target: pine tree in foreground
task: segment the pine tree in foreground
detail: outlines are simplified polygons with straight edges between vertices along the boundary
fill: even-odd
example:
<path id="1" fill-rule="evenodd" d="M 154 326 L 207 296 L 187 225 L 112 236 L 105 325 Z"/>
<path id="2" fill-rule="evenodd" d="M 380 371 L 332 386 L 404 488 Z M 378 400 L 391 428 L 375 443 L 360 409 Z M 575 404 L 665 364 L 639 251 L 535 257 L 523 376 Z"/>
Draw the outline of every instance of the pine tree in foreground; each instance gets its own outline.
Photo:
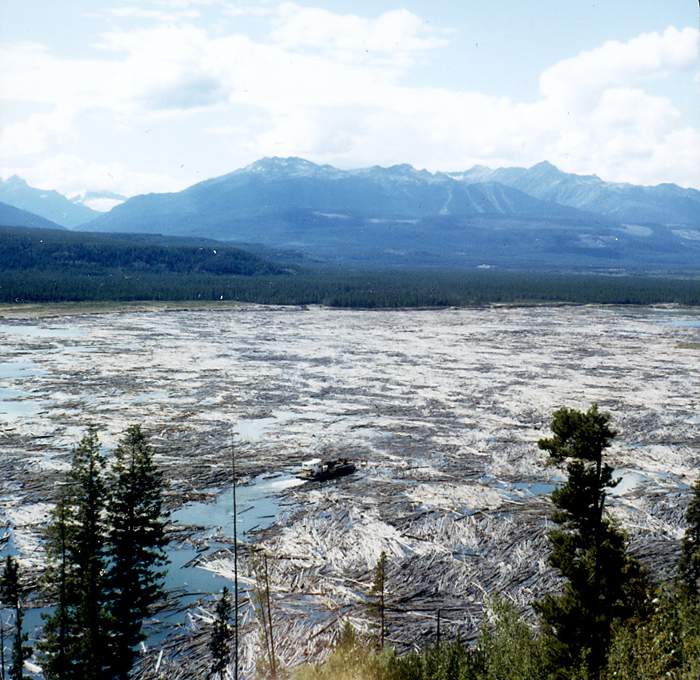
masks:
<path id="1" fill-rule="evenodd" d="M 626 555 L 626 537 L 605 514 L 606 490 L 614 487 L 613 470 L 604 460 L 604 454 L 616 433 L 608 427 L 610 415 L 599 412 L 596 404 L 586 412 L 563 408 L 555 412 L 551 426 L 553 437 L 539 440 L 539 446 L 550 453 L 550 462 L 566 466 L 568 479 L 565 485 L 554 490 L 552 500 L 556 508 L 551 518 L 556 526 L 549 534 L 552 551 L 549 562 L 567 579 L 562 594 L 548 595 L 534 605 L 549 632 L 557 664 L 567 678 L 581 671 L 587 678 L 599 678 L 604 667 L 614 622 L 628 619 L 646 595 L 646 586 L 638 563 Z"/>
<path id="2" fill-rule="evenodd" d="M 165 597 L 163 582 L 166 573 L 163 569 L 167 563 L 165 526 L 167 515 L 163 509 L 163 493 L 166 485 L 162 473 L 154 466 L 152 450 L 139 426 L 133 426 L 128 429 L 116 448 L 107 511 L 109 528 L 108 539 L 108 567 L 106 577 L 108 596 L 108 610 L 111 621 L 111 677 L 126 680 L 137 656 L 136 646 L 147 637 L 143 631 L 143 620 L 148 617 L 152 605 Z"/>
<path id="3" fill-rule="evenodd" d="M 678 569 L 681 585 L 690 597 L 694 600 L 698 600 L 700 596 L 700 477 L 692 487 L 692 495 L 686 511 L 687 528 L 682 540 L 682 551 Z"/>
<path id="4" fill-rule="evenodd" d="M 69 559 L 69 545 L 72 540 L 73 526 L 69 520 L 70 506 L 65 492 L 59 499 L 52 513 L 46 533 L 47 564 L 44 573 L 44 590 L 54 603 L 53 613 L 44 616 L 43 638 L 39 645 L 42 661 L 42 669 L 47 680 L 66 680 L 80 677 L 77 668 L 75 649 L 79 634 L 76 618 L 73 583 L 74 579 L 72 563 Z"/>
<path id="5" fill-rule="evenodd" d="M 12 556 L 8 556 L 0 580 L 0 599 L 3 604 L 13 609 L 15 618 L 15 633 L 13 638 L 11 662 L 9 673 L 9 680 L 22 680 L 25 660 L 31 656 L 32 648 L 24 644 L 29 637 L 22 631 L 23 621 L 23 610 L 21 605 L 24 594 L 24 589 L 21 584 L 19 563 Z"/>
<path id="6" fill-rule="evenodd" d="M 375 618 L 378 629 L 379 647 L 384 648 L 386 627 L 385 618 L 385 589 L 387 558 L 386 553 L 383 549 L 373 571 L 373 581 L 369 593 L 371 599 L 368 611 L 370 615 Z"/>
<path id="7" fill-rule="evenodd" d="M 55 603 L 54 612 L 46 618 L 42 648 L 44 674 L 50 680 L 105 680 L 108 676 L 105 667 L 105 649 L 107 645 L 107 633 L 104 574 L 105 568 L 105 457 L 101 452 L 96 430 L 90 429 L 73 449 L 71 465 L 46 533 L 47 566 L 44 576 L 45 589 Z"/>

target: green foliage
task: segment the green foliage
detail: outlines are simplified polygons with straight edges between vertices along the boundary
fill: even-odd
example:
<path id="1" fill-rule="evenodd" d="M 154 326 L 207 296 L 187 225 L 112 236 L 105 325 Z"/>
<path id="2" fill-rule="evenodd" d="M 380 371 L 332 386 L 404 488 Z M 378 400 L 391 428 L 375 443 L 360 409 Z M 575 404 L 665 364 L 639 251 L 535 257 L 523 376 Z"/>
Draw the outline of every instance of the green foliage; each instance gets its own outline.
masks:
<path id="1" fill-rule="evenodd" d="M 230 625 L 232 606 L 230 601 L 228 588 L 224 587 L 221 596 L 217 602 L 215 609 L 208 647 L 212 658 L 212 663 L 209 675 L 210 677 L 217 676 L 223 680 L 226 669 L 231 659 L 230 639 L 231 637 Z"/>
<path id="2" fill-rule="evenodd" d="M 46 532 L 46 546 L 48 562 L 44 577 L 45 588 L 57 603 L 54 612 L 46 618 L 43 641 L 41 645 L 45 674 L 49 679 L 78 678 L 85 680 L 96 680 L 107 677 L 104 650 L 107 646 L 104 575 L 105 567 L 105 531 L 104 512 L 106 499 L 105 482 L 105 457 L 101 452 L 97 433 L 91 428 L 73 450 L 71 467 Z"/>
<path id="3" fill-rule="evenodd" d="M 477 656 L 472 652 L 466 649 L 459 639 L 443 644 L 428 645 L 421 650 L 409 653 L 399 657 L 389 657 L 389 671 L 391 680 L 477 680 L 479 669 Z"/>
<path id="4" fill-rule="evenodd" d="M 68 557 L 69 547 L 73 540 L 74 529 L 69 517 L 71 510 L 66 493 L 62 493 L 51 514 L 51 518 L 46 533 L 46 542 L 47 562 L 44 572 L 44 591 L 55 604 L 53 612 L 45 618 L 43 633 L 44 638 L 39 644 L 44 674 L 48 680 L 61 680 L 77 677 L 79 673 L 77 666 L 79 662 L 74 653 L 80 632 L 76 619 L 75 602 L 73 584 L 73 566 Z"/>
<path id="5" fill-rule="evenodd" d="M 25 589 L 22 585 L 19 563 L 12 556 L 8 556 L 0 580 L 0 600 L 2 604 L 14 610 L 15 624 L 15 631 L 13 639 L 11 661 L 9 672 L 9 680 L 22 680 L 25 659 L 30 658 L 33 649 L 25 643 L 29 637 L 23 633 L 23 615 L 22 600 L 25 594 Z"/>
<path id="6" fill-rule="evenodd" d="M 295 680 L 434 680 L 540 680 L 546 677 L 548 666 L 547 650 L 512 606 L 496 599 L 491 602 L 491 618 L 482 628 L 476 648 L 468 649 L 459 638 L 445 643 L 429 645 L 398 657 L 390 647 L 379 651 L 373 644 L 362 644 L 347 622 L 341 633 L 337 647 L 324 663 L 301 668 L 294 676 Z"/>
<path id="7" fill-rule="evenodd" d="M 544 640 L 535 636 L 531 628 L 522 620 L 514 606 L 497 597 L 489 602 L 489 617 L 481 629 L 477 646 L 477 654 L 479 669 L 477 676 L 480 680 L 539 680 L 545 677 L 549 666 L 549 655 Z"/>
<path id="8" fill-rule="evenodd" d="M 0 227 L 0 261 L 4 271 L 19 270 L 27 272 L 64 272 L 93 275 L 116 273 L 129 275 L 138 274 L 204 274 L 248 276 L 262 274 L 281 274 L 284 269 L 250 253 L 228 245 L 201 240 L 197 243 L 183 239 L 144 235 L 104 234 L 24 228 Z"/>
<path id="9" fill-rule="evenodd" d="M 390 669 L 396 657 L 392 649 L 379 650 L 372 644 L 366 645 L 356 639 L 349 641 L 346 636 L 345 642 L 338 645 L 325 661 L 318 664 L 301 666 L 293 675 L 294 680 L 393 680 L 394 676 Z"/>
<path id="10" fill-rule="evenodd" d="M 373 581 L 369 592 L 370 600 L 368 611 L 369 615 L 375 620 L 375 624 L 378 629 L 378 641 L 380 647 L 384 647 L 386 630 L 385 603 L 385 590 L 387 559 L 386 553 L 383 549 L 373 571 Z"/>
<path id="11" fill-rule="evenodd" d="M 168 238 L 153 235 L 97 234 L 0 226 L 0 302 L 128 301 L 139 300 L 231 300 L 269 304 L 318 304 L 342 308 L 445 307 L 502 303 L 537 303 L 643 304 L 672 303 L 700 306 L 700 279 L 676 278 L 566 274 L 543 271 L 507 271 L 495 269 L 400 268 L 373 268 L 279 265 L 228 245 L 203 240 Z"/>
<path id="12" fill-rule="evenodd" d="M 626 555 L 626 537 L 604 513 L 606 490 L 615 485 L 612 468 L 603 461 L 604 452 L 616 433 L 608 427 L 610 416 L 599 412 L 596 404 L 585 413 L 565 408 L 555 412 L 552 423 L 553 437 L 541 439 L 538 446 L 550 453 L 550 460 L 559 464 L 567 463 L 568 483 L 552 492 L 552 500 L 557 509 L 551 519 L 557 526 L 549 535 L 552 551 L 549 562 L 567 579 L 562 594 L 550 594 L 534 605 L 543 621 L 550 638 L 550 648 L 565 678 L 581 671 L 584 677 L 598 678 L 604 665 L 614 622 L 627 620 L 643 606 L 646 584 L 639 564 Z"/>
<path id="13" fill-rule="evenodd" d="M 359 644 L 360 640 L 356 630 L 350 621 L 346 620 L 340 633 L 338 639 L 338 647 L 340 648 L 349 649 Z"/>
<path id="14" fill-rule="evenodd" d="M 621 680 L 657 680 L 662 677 L 671 680 L 696 680 L 700 671 L 700 612 L 694 600 L 683 590 L 662 588 L 654 600 L 651 614 L 643 620 L 635 618 L 614 627 L 608 659 L 607 676 Z"/>
<path id="15" fill-rule="evenodd" d="M 692 487 L 692 495 L 686 511 L 687 528 L 682 540 L 682 552 L 678 567 L 681 584 L 692 598 L 698 599 L 700 583 L 700 477 Z"/>
<path id="16" fill-rule="evenodd" d="M 561 463 L 568 459 L 578 459 L 595 463 L 598 467 L 602 460 L 604 450 L 609 447 L 612 440 L 617 434 L 607 426 L 611 418 L 610 414 L 600 413 L 596 403 L 585 413 L 573 409 L 561 408 L 554 413 L 551 428 L 554 436 L 550 438 L 543 438 L 539 440 L 538 445 L 541 449 L 548 451 L 553 463 Z"/>
<path id="17" fill-rule="evenodd" d="M 142 628 L 142 623 L 154 603 L 164 598 L 163 581 L 165 573 L 162 568 L 167 564 L 165 526 L 166 514 L 162 508 L 165 485 L 162 473 L 154 466 L 152 450 L 139 426 L 130 426 L 116 448 L 107 509 L 108 525 L 108 566 L 106 579 L 113 651 L 111 659 L 113 676 L 122 680 L 126 680 L 136 658 L 135 646 L 145 638 Z"/>
<path id="18" fill-rule="evenodd" d="M 165 514 L 162 509 L 163 478 L 153 465 L 152 454 L 140 427 L 129 428 L 117 447 L 108 491 L 106 461 L 95 430 L 91 428 L 73 449 L 71 466 L 48 525 L 45 538 L 47 562 L 43 578 L 44 592 L 55 605 L 51 614 L 45 617 L 44 634 L 40 646 L 44 674 L 48 680 L 108 680 L 126 678 L 135 658 L 134 646 L 144 638 L 141 627 L 150 605 L 163 596 L 161 567 L 165 564 Z"/>

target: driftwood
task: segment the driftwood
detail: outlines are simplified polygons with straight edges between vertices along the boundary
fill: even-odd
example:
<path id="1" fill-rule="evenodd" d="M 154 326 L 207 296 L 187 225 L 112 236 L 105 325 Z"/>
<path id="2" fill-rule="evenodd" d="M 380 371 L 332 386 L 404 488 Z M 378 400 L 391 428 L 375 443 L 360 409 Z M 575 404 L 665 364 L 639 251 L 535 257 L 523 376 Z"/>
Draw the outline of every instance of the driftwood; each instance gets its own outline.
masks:
<path id="1" fill-rule="evenodd" d="M 230 485 L 230 446 L 235 445 L 241 487 L 266 474 L 290 474 L 307 458 L 334 453 L 358 460 L 359 473 L 331 484 L 310 484 L 281 492 L 277 521 L 239 538 L 269 555 L 276 651 L 288 668 L 326 655 L 346 619 L 369 635 L 365 611 L 372 570 L 382 550 L 389 556 L 387 575 L 389 639 L 403 650 L 433 638 L 439 608 L 443 634 L 475 638 L 488 594 L 504 594 L 529 617 L 531 601 L 561 585 L 547 563 L 550 502 L 535 485 L 556 483 L 562 474 L 546 466 L 536 440 L 546 434 L 553 410 L 563 405 L 582 408 L 597 400 L 619 430 L 610 458 L 616 470 L 640 473 L 643 481 L 607 504 L 629 534 L 630 548 L 660 578 L 673 572 L 689 489 L 698 472 L 700 436 L 696 399 L 700 370 L 696 351 L 682 348 L 697 339 L 697 328 L 671 325 L 683 314 L 678 310 L 632 311 L 561 307 L 555 308 L 372 312 L 255 308 L 216 314 L 185 312 L 81 316 L 2 323 L 30 327 L 38 332 L 5 333 L 1 350 L 6 388 L 17 393 L 7 410 L 20 405 L 17 416 L 0 419 L 1 460 L 0 533 L 13 545 L 32 581 L 37 582 L 43 563 L 41 532 L 70 458 L 70 449 L 89 423 L 97 425 L 106 447 L 111 449 L 128 425 L 142 422 L 170 483 L 165 506 L 174 511 L 189 501 L 212 502 Z M 155 667 L 167 678 L 201 677 L 208 664 L 206 646 L 213 597 L 190 597 L 184 605 L 173 598 L 168 607 L 180 617 L 159 641 L 145 651 L 135 677 L 156 678 Z M 172 526 L 173 541 L 196 550 L 200 565 L 232 579 L 230 530 Z M 244 556 L 241 567 L 241 665 L 249 676 L 259 651 L 258 624 L 248 600 L 253 578 Z"/>

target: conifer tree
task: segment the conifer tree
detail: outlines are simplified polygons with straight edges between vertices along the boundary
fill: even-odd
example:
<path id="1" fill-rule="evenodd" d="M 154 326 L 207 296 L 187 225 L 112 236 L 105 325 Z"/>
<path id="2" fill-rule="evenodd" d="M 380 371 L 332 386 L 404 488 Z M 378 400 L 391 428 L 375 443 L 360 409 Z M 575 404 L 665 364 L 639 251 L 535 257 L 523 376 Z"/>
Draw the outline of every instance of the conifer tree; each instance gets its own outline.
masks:
<path id="1" fill-rule="evenodd" d="M 12 556 L 8 556 L 0 580 L 0 598 L 3 604 L 13 609 L 15 617 L 15 632 L 12 647 L 11 663 L 9 673 L 9 680 L 22 680 L 25 660 L 31 656 L 32 648 L 24 644 L 29 637 L 23 633 L 23 610 L 21 605 L 24 594 L 24 589 L 21 584 L 19 563 Z"/>
<path id="2" fill-rule="evenodd" d="M 216 605 L 209 643 L 209 650 L 212 657 L 212 665 L 210 671 L 210 677 L 218 676 L 220 680 L 223 680 L 226 669 L 231 659 L 231 651 L 230 646 L 231 636 L 230 625 L 232 606 L 230 601 L 228 588 L 224 586 L 222 594 Z"/>
<path id="3" fill-rule="evenodd" d="M 91 428 L 73 449 L 71 466 L 48 528 L 46 545 L 49 564 L 45 576 L 45 582 L 56 603 L 55 611 L 46 620 L 41 648 L 44 654 L 45 673 L 49 679 L 79 678 L 83 680 L 100 680 L 106 677 L 104 665 L 104 649 L 107 642 L 104 577 L 105 561 L 104 549 L 105 533 L 105 488 L 104 484 L 105 462 L 96 431 Z"/>
<path id="4" fill-rule="evenodd" d="M 379 633 L 379 645 L 382 649 L 384 646 L 386 625 L 385 624 L 385 587 L 387 557 L 386 553 L 383 549 L 373 572 L 373 582 L 369 593 L 372 600 L 370 607 L 370 613 L 378 619 Z"/>
<path id="5" fill-rule="evenodd" d="M 152 450 L 140 426 L 130 426 L 116 448 L 107 512 L 109 523 L 107 581 L 112 642 L 111 667 L 112 677 L 122 680 L 126 680 L 136 658 L 136 645 L 146 637 L 142 629 L 143 620 L 149 615 L 150 607 L 165 596 L 163 587 L 164 567 L 167 563 L 165 525 L 167 515 L 163 509 L 163 493 L 166 485 L 162 473 L 154 466 Z"/>
<path id="6" fill-rule="evenodd" d="M 589 678 L 598 678 L 604 665 L 613 621 L 627 619 L 643 597 L 644 583 L 638 563 L 626 555 L 626 537 L 604 513 L 606 489 L 614 487 L 613 470 L 604 460 L 604 452 L 609 446 L 616 433 L 608 426 L 610 415 L 599 412 L 596 404 L 586 412 L 563 408 L 555 412 L 551 427 L 554 437 L 539 440 L 539 447 L 549 452 L 551 463 L 567 465 L 568 481 L 552 493 L 552 500 L 556 508 L 551 520 L 558 526 L 548 534 L 553 549 L 549 561 L 567 580 L 562 593 L 548 596 L 534 604 L 551 636 L 557 664 L 567 673 L 582 672 Z"/>
<path id="7" fill-rule="evenodd" d="M 39 646 L 42 656 L 42 666 L 44 674 L 48 680 L 65 680 L 78 677 L 75 649 L 75 642 L 79 634 L 75 616 L 72 567 L 68 555 L 71 538 L 72 526 L 68 519 L 70 509 L 66 494 L 62 494 L 53 511 L 46 535 L 47 565 L 44 574 L 45 590 L 54 603 L 54 609 L 51 615 L 45 617 L 43 632 L 44 637 Z"/>
<path id="8" fill-rule="evenodd" d="M 687 594 L 693 599 L 698 599 L 700 584 L 700 477 L 692 487 L 692 495 L 686 511 L 687 528 L 682 540 L 682 551 L 678 566 L 678 570 L 682 586 Z"/>

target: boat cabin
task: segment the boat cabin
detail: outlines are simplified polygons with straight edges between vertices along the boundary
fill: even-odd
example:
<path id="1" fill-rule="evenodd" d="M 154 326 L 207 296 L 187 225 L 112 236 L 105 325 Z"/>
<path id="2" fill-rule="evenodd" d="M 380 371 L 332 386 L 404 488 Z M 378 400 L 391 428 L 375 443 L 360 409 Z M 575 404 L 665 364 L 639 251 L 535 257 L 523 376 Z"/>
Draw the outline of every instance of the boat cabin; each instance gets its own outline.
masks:
<path id="1" fill-rule="evenodd" d="M 356 465 L 347 459 L 331 460 L 324 460 L 320 458 L 315 458 L 304 462 L 296 476 L 301 479 L 313 481 L 322 481 L 350 474 L 356 470 Z"/>

